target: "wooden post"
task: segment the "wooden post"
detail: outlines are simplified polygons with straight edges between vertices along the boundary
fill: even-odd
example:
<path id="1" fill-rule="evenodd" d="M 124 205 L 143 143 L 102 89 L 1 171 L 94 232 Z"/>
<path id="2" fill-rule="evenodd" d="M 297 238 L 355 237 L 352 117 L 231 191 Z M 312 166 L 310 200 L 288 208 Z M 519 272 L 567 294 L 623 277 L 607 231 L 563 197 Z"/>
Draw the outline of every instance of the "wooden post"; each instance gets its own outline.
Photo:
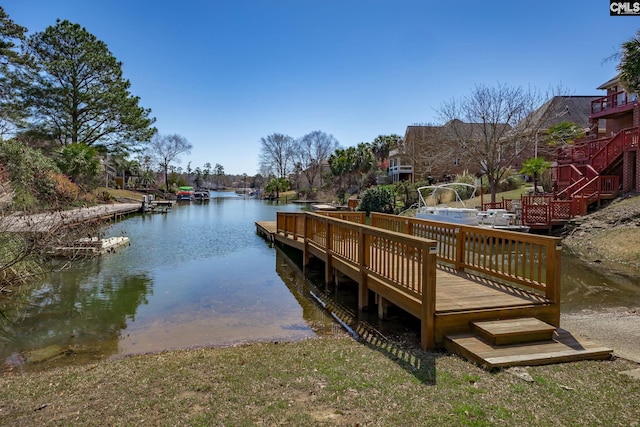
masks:
<path id="1" fill-rule="evenodd" d="M 454 232 L 456 237 L 456 247 L 455 266 L 456 270 L 464 270 L 464 258 L 465 256 L 464 243 L 466 235 L 465 234 L 461 227 L 457 227 Z"/>
<path id="2" fill-rule="evenodd" d="M 547 244 L 546 251 L 546 290 L 545 295 L 547 299 L 551 300 L 554 306 L 554 321 L 553 326 L 560 327 L 561 279 L 561 256 L 562 246 L 558 238 L 558 241 L 554 241 Z"/>
<path id="3" fill-rule="evenodd" d="M 303 267 L 303 274 L 306 274 L 306 270 L 310 260 L 309 248 L 308 239 L 309 235 L 308 234 L 308 230 L 311 230 L 307 223 L 310 221 L 309 216 L 305 213 L 303 213 L 303 231 L 302 229 L 303 237 L 303 257 L 302 261 Z"/>
<path id="4" fill-rule="evenodd" d="M 380 296 L 379 295 L 377 299 L 378 317 L 379 319 L 384 320 L 387 318 L 388 302 L 384 297 Z"/>
<path id="5" fill-rule="evenodd" d="M 333 273 L 331 249 L 331 242 L 332 238 L 331 233 L 331 229 L 329 221 L 329 217 L 322 218 L 325 222 L 325 252 L 326 256 L 325 269 L 325 284 L 328 286 L 333 280 Z"/>
<path id="6" fill-rule="evenodd" d="M 437 242 L 433 241 L 422 244 L 423 257 L 424 261 L 422 265 L 422 293 L 421 316 L 421 348 L 430 350 L 435 349 L 435 318 L 436 296 L 436 270 Z"/>
<path id="7" fill-rule="evenodd" d="M 368 294 L 367 274 L 366 270 L 369 265 L 369 249 L 370 237 L 364 232 L 364 228 L 360 226 L 359 233 L 359 243 L 358 247 L 359 255 L 358 253 L 360 276 L 358 286 L 358 307 L 360 311 L 368 309 L 368 300 L 369 292 Z"/>

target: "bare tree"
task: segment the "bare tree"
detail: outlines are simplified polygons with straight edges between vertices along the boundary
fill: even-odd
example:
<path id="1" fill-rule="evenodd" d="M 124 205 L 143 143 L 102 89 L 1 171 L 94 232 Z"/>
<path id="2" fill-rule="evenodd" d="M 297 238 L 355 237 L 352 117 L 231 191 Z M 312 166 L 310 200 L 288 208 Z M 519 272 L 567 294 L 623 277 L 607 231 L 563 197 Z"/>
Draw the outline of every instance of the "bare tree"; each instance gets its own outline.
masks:
<path id="1" fill-rule="evenodd" d="M 460 100 L 452 100 L 443 104 L 438 111 L 441 118 L 448 123 L 459 149 L 472 158 L 476 165 L 478 171 L 487 176 L 491 194 L 491 201 L 495 202 L 497 186 L 506 171 L 520 155 L 522 151 L 533 147 L 538 129 L 542 124 L 540 120 L 535 120 L 533 113 L 541 104 L 541 96 L 538 91 L 499 84 L 495 86 L 477 85 L 470 95 Z"/>
<path id="2" fill-rule="evenodd" d="M 173 161 L 179 162 L 179 156 L 182 154 L 188 154 L 193 147 L 191 143 L 189 143 L 187 139 L 177 134 L 165 135 L 156 134 L 152 139 L 149 146 L 156 161 L 162 167 L 165 178 L 165 189 L 169 190 L 168 177 L 168 171 L 171 164 Z"/>
<path id="3" fill-rule="evenodd" d="M 339 147 L 339 143 L 333 136 L 321 131 L 313 131 L 296 141 L 293 156 L 294 164 L 299 166 L 300 171 L 305 177 L 310 188 L 313 188 L 316 178 L 321 177 L 321 170 L 323 162 L 326 162 L 331 154 Z"/>
<path id="4" fill-rule="evenodd" d="M 435 171 L 447 171 L 442 165 L 449 164 L 450 159 L 455 157 L 456 152 L 459 151 L 457 143 L 452 143 L 451 137 L 446 126 L 437 126 L 436 125 L 415 125 L 408 127 L 405 139 L 398 142 L 395 146 L 398 154 L 409 160 L 410 164 L 414 165 L 414 174 L 419 179 L 423 179 L 433 175 Z"/>
<path id="5" fill-rule="evenodd" d="M 295 141 L 291 136 L 275 133 L 261 139 L 260 167 L 261 173 L 267 172 L 274 175 L 278 178 L 286 178 L 288 174 L 292 171 L 294 166 L 293 153 L 295 146 Z"/>

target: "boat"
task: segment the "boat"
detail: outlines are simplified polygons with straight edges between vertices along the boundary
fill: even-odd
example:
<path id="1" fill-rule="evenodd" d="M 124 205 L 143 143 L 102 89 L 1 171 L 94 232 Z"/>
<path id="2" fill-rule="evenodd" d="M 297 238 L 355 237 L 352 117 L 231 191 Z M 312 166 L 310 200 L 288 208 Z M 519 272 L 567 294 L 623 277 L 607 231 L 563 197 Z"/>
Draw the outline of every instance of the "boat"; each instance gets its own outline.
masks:
<path id="1" fill-rule="evenodd" d="M 311 210 L 315 212 L 316 211 L 334 211 L 338 210 L 337 206 L 330 204 L 314 203 L 316 204 L 311 204 Z"/>
<path id="2" fill-rule="evenodd" d="M 529 226 L 517 224 L 517 215 L 504 209 L 487 209 L 489 210 L 477 212 L 477 216 L 479 220 L 479 226 L 512 231 L 525 232 L 529 232 L 530 228 Z"/>
<path id="3" fill-rule="evenodd" d="M 517 224 L 516 214 L 503 209 L 491 209 L 484 211 L 474 208 L 467 207 L 462 199 L 458 190 L 462 188 L 471 193 L 468 199 L 474 199 L 476 192 L 476 187 L 470 184 L 462 183 L 447 183 L 418 187 L 419 202 L 415 216 L 417 218 L 463 225 L 500 229 L 511 231 L 528 232 L 530 227 Z M 445 194 L 449 194 L 449 198 L 456 197 L 453 201 L 457 206 L 453 207 L 437 203 Z M 428 204 L 427 200 L 433 200 L 433 205 Z"/>
<path id="4" fill-rule="evenodd" d="M 179 201 L 190 201 L 192 200 L 194 195 L 194 191 L 193 187 L 187 186 L 180 186 L 176 194 L 178 202 Z"/>
<path id="5" fill-rule="evenodd" d="M 196 201 L 201 202 L 205 202 L 210 200 L 210 192 L 207 190 L 197 190 L 193 192 L 193 200 Z"/>
<path id="6" fill-rule="evenodd" d="M 473 189 L 470 198 L 475 197 L 476 188 L 472 185 L 463 183 L 445 183 L 445 184 L 422 186 L 417 189 L 419 197 L 417 210 L 415 216 L 418 218 L 464 225 L 470 225 L 474 226 L 479 225 L 478 210 L 474 208 L 467 208 L 458 191 L 459 187 Z M 459 207 L 453 207 L 437 203 L 446 194 L 456 196 L 454 201 Z M 433 201 L 433 204 L 428 204 L 427 199 Z"/>

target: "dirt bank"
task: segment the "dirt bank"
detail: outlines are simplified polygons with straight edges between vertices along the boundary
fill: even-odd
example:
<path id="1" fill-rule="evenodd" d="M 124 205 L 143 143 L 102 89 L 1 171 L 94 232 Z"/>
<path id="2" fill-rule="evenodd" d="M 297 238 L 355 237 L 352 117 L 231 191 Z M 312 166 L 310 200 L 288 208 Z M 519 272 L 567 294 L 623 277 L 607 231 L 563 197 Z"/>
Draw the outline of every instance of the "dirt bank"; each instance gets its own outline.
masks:
<path id="1" fill-rule="evenodd" d="M 591 263 L 598 263 L 604 271 L 616 271 L 632 277 L 638 277 L 638 284 L 640 288 L 640 196 L 624 197 L 595 212 L 575 220 L 567 228 L 562 245 L 585 261 Z M 629 301 L 628 307 L 610 309 L 605 312 L 585 311 L 579 313 L 563 314 L 560 325 L 575 334 L 581 335 L 613 349 L 616 355 L 640 363 L 640 301 Z"/>
<path id="2" fill-rule="evenodd" d="M 563 245 L 581 258 L 588 262 L 601 261 L 618 264 L 622 269 L 629 267 L 640 270 L 640 197 L 636 195 L 632 197 L 627 197 L 611 202 L 608 206 L 588 215 L 575 219 L 567 228 L 564 239 Z"/>

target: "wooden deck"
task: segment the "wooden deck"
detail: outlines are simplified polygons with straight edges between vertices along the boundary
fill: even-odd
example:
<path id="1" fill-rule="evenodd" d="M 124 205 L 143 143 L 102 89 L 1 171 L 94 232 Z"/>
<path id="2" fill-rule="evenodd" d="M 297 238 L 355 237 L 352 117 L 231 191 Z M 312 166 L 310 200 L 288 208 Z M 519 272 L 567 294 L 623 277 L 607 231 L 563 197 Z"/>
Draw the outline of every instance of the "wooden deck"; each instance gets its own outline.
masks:
<path id="1" fill-rule="evenodd" d="M 313 213 L 290 213 L 278 212 L 277 222 L 257 222 L 258 231 L 273 241 L 301 250 L 305 267 L 312 256 L 325 262 L 325 281 L 333 281 L 335 271 L 339 271 L 358 283 L 358 304 L 360 309 L 368 308 L 370 291 L 374 293 L 379 315 L 383 317 L 390 302 L 421 320 L 421 345 L 425 348 L 443 347 L 452 341 L 446 337 L 471 332 L 473 322 L 531 318 L 544 323 L 552 329 L 559 327 L 560 315 L 560 239 L 474 227 L 465 227 L 381 214 L 372 214 L 370 226 L 365 225 L 365 215 L 359 212 Z M 529 341 L 537 331 L 525 331 L 519 341 Z M 533 324 L 523 320 L 520 324 Z"/>

